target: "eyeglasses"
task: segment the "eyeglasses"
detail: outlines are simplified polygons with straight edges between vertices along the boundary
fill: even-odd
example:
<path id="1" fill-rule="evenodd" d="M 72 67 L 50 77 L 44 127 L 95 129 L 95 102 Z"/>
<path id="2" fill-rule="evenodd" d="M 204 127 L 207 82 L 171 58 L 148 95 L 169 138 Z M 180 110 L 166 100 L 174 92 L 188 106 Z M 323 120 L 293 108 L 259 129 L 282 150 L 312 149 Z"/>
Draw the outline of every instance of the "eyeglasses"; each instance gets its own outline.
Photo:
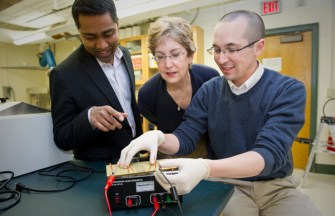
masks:
<path id="1" fill-rule="evenodd" d="M 154 60 L 158 63 L 165 61 L 168 58 L 170 58 L 171 61 L 177 61 L 181 60 L 182 55 L 186 54 L 182 52 L 177 52 L 179 53 L 175 53 L 169 56 L 161 54 L 155 54 L 153 57 Z"/>
<path id="2" fill-rule="evenodd" d="M 234 48 L 231 48 L 221 49 L 217 47 L 214 47 L 214 46 L 207 50 L 207 51 L 210 55 L 214 55 L 216 56 L 220 55 L 221 51 L 224 55 L 232 55 L 236 54 L 240 51 L 246 48 L 251 46 L 260 40 L 257 40 L 243 47 L 238 49 Z"/>

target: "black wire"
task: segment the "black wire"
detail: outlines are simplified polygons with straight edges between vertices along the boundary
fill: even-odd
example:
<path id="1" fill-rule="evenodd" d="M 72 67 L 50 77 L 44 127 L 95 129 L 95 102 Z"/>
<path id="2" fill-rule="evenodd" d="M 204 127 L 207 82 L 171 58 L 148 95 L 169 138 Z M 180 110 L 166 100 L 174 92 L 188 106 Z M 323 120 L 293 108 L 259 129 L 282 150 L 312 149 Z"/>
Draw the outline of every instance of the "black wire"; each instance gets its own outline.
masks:
<path id="1" fill-rule="evenodd" d="M 74 178 L 67 176 L 66 177 L 66 178 L 70 178 L 73 180 L 67 182 L 72 183 L 68 186 L 60 189 L 39 189 L 28 187 L 20 183 L 18 184 L 16 184 L 16 190 L 17 190 L 21 192 L 26 192 L 30 193 L 30 192 L 47 193 L 52 193 L 65 191 L 73 187 L 75 184 L 76 183 Z M 59 181 L 57 178 L 56 181 Z M 65 182 L 64 180 L 63 182 Z"/>
<path id="2" fill-rule="evenodd" d="M 13 179 L 14 175 L 15 174 L 11 171 L 2 171 L 1 170 L 0 175 L 4 175 L 9 174 L 10 176 L 8 179 L 0 181 L 0 202 L 6 202 L 11 200 L 15 200 L 12 203 L 2 208 L 0 208 L 0 213 L 11 208 L 17 204 L 20 200 L 21 198 L 21 194 L 19 191 L 15 190 L 11 190 L 6 187 L 7 184 Z M 1 196 L 5 194 L 9 194 L 9 196 L 5 197 Z"/>
<path id="3" fill-rule="evenodd" d="M 11 208 L 17 204 L 21 199 L 21 192 L 32 192 L 30 191 L 44 193 L 62 192 L 71 188 L 78 182 L 85 180 L 93 174 L 93 169 L 76 165 L 69 163 L 64 163 L 59 165 L 58 165 L 38 171 L 38 174 L 44 176 L 54 177 L 57 182 L 65 182 L 70 183 L 68 186 L 60 189 L 51 189 L 45 190 L 33 188 L 28 187 L 20 183 L 16 184 L 15 190 L 10 189 L 6 186 L 14 177 L 14 172 L 10 171 L 0 171 L 0 175 L 11 175 L 6 179 L 0 181 L 0 202 L 8 202 L 14 200 L 12 203 L 4 207 L 0 208 L 0 213 Z M 78 172 L 85 173 L 83 177 L 78 178 L 68 175 L 64 175 L 70 173 Z M 71 166 L 71 169 L 65 169 L 63 166 Z M 62 168 L 63 170 L 57 172 L 57 170 Z M 7 194 L 9 196 L 2 196 Z"/>
<path id="4" fill-rule="evenodd" d="M 1 180 L 0 183 L 0 190 L 2 190 L 7 185 L 9 181 L 13 179 L 14 175 L 14 172 L 10 171 L 1 171 L 0 174 L 1 175 L 9 174 L 11 176 L 6 180 Z"/>
<path id="5" fill-rule="evenodd" d="M 43 176 L 54 177 L 54 179 L 58 182 L 63 182 L 70 183 L 68 186 L 60 189 L 39 189 L 28 187 L 22 184 L 18 184 L 16 185 L 16 189 L 20 191 L 31 192 L 48 193 L 52 193 L 65 191 L 73 187 L 77 182 L 81 182 L 89 177 L 93 174 L 93 169 L 76 165 L 74 164 L 68 163 L 64 163 L 59 165 L 48 168 L 38 171 L 38 174 Z M 85 173 L 86 175 L 80 178 L 76 178 L 72 176 L 66 175 L 63 174 L 65 173 L 69 173 L 72 172 L 78 172 Z M 65 166 L 73 166 L 69 169 L 65 169 L 64 167 Z M 56 172 L 57 170 L 63 168 L 64 170 L 63 170 Z M 76 169 L 71 168 L 75 167 Z"/>
<path id="6" fill-rule="evenodd" d="M 328 102 L 332 101 L 330 100 L 335 100 L 335 98 L 330 98 L 332 99 L 328 99 L 324 104 L 323 107 L 322 111 L 323 109 L 323 114 L 326 118 L 327 115 L 325 113 L 325 108 Z"/>
<path id="7" fill-rule="evenodd" d="M 38 172 L 39 175 L 52 176 L 54 175 L 48 174 L 49 173 L 53 171 L 56 170 L 64 165 L 64 163 L 62 164 L 56 165 L 52 167 L 43 169 L 39 171 Z"/>
<path id="8" fill-rule="evenodd" d="M 159 167 L 159 169 L 161 173 L 171 187 L 170 188 L 171 195 L 173 199 L 174 200 L 176 201 L 179 207 L 179 209 L 181 213 L 182 216 L 183 216 L 183 212 L 181 206 L 180 199 L 179 201 L 179 196 L 178 194 L 175 186 L 171 184 L 171 183 L 166 176 L 163 171 L 161 167 Z"/>
<path id="9" fill-rule="evenodd" d="M 173 186 L 169 180 L 165 175 L 163 172 L 161 167 L 159 167 L 159 169 L 161 173 L 170 186 L 173 187 Z"/>
<path id="10" fill-rule="evenodd" d="M 64 163 L 54 167 L 53 167 L 50 169 L 47 168 L 39 171 L 38 174 L 41 175 L 59 177 L 69 177 L 75 180 L 73 180 L 68 181 L 64 180 L 63 180 L 59 178 L 55 178 L 59 181 L 67 182 L 71 182 L 73 181 L 78 182 L 82 181 L 86 179 L 92 175 L 94 170 L 90 168 L 76 165 L 77 164 L 68 163 Z M 67 172 L 78 172 L 87 173 L 87 175 L 81 178 L 75 178 L 71 176 L 61 175 L 62 174 Z M 54 174 L 49 174 L 49 173 L 62 167 L 67 165 L 70 166 L 77 168 L 75 169 L 67 169 L 59 172 L 53 175 Z"/>
<path id="11" fill-rule="evenodd" d="M 0 207 L 0 212 L 7 210 L 13 207 L 20 201 L 21 197 L 21 193 L 19 191 L 13 190 L 8 190 L 4 191 L 0 191 L 0 194 L 5 194 L 7 193 L 11 195 L 10 197 L 12 198 L 5 200 L 6 201 L 10 201 L 8 200 L 14 199 L 14 202 L 5 207 L 1 208 Z M 0 201 L 0 202 L 4 202 L 5 201 Z M 16 195 L 16 199 L 15 197 Z"/>

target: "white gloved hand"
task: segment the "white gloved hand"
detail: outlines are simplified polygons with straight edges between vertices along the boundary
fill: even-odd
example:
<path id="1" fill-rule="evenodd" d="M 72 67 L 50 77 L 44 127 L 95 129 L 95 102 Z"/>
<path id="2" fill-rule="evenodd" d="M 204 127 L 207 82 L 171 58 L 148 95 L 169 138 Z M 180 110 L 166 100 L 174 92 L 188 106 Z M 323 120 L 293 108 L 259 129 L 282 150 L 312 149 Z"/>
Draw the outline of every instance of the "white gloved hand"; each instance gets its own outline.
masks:
<path id="1" fill-rule="evenodd" d="M 194 159 L 182 158 L 178 159 L 170 159 L 159 161 L 159 167 L 163 168 L 167 168 L 178 167 L 178 174 L 165 174 L 165 175 L 172 185 L 176 186 L 177 191 L 179 195 L 187 194 L 202 180 L 208 178 L 209 174 L 209 167 L 206 161 L 202 159 Z M 157 168 L 155 173 L 155 177 L 158 182 L 165 190 L 169 192 L 171 185 L 167 181 L 159 169 Z"/>
<path id="2" fill-rule="evenodd" d="M 120 160 L 119 158 L 118 165 L 124 167 L 128 167 L 130 163 L 135 154 L 139 152 L 140 151 L 145 150 L 150 152 L 150 164 L 154 164 L 156 161 L 158 148 L 164 141 L 164 135 L 161 131 L 157 130 L 153 130 L 147 132 L 130 142 L 130 144 L 121 151 Z"/>

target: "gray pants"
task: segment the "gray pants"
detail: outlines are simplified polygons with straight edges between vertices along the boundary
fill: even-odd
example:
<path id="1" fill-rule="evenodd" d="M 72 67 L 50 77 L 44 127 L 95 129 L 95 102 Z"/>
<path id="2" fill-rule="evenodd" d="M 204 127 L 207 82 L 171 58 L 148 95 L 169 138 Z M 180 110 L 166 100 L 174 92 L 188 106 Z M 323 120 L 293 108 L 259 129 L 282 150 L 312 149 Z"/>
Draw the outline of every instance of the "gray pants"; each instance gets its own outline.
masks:
<path id="1" fill-rule="evenodd" d="M 232 197 L 227 204 L 221 215 L 226 216 L 320 216 L 322 215 L 307 195 L 296 189 L 299 185 L 300 181 L 298 177 L 292 176 L 288 176 L 288 177 L 266 181 L 257 181 L 253 182 L 230 179 L 220 180 L 226 183 L 233 184 L 235 187 L 235 191 Z"/>

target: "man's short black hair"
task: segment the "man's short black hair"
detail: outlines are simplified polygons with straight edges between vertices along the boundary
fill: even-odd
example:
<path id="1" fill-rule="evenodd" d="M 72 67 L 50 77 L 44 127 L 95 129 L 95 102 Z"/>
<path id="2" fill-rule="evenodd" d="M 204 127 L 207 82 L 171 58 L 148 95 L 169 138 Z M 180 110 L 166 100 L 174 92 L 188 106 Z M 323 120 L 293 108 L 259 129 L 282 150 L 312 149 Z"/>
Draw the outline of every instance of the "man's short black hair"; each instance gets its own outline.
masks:
<path id="1" fill-rule="evenodd" d="M 75 0 L 72 6 L 72 15 L 75 22 L 77 28 L 79 29 L 80 27 L 79 19 L 79 15 L 101 15 L 106 13 L 110 13 L 111 17 L 116 24 L 118 21 L 118 19 L 115 5 L 113 0 Z"/>

